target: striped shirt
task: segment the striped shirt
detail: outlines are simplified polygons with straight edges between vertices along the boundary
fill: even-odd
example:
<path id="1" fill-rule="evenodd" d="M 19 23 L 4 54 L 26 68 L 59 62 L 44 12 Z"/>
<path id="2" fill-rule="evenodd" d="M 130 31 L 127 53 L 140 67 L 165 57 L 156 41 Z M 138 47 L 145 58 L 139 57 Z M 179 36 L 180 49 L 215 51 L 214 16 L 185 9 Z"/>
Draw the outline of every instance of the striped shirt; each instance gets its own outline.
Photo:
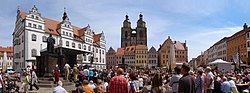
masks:
<path id="1" fill-rule="evenodd" d="M 128 81 L 121 75 L 117 76 L 116 76 L 112 78 L 108 86 L 108 90 L 109 92 L 107 93 L 129 93 L 129 90 Z"/>

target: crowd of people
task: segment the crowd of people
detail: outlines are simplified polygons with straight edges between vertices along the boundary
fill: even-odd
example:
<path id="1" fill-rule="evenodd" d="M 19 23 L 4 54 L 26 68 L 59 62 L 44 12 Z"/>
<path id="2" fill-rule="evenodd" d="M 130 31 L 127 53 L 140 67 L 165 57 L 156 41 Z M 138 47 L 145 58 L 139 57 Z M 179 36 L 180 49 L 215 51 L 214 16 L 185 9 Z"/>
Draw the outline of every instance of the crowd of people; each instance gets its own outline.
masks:
<path id="1" fill-rule="evenodd" d="M 57 64 L 53 72 L 54 78 L 54 82 L 58 86 L 54 88 L 53 93 L 65 93 L 72 90 L 67 90 L 63 87 L 63 83 L 60 79 L 61 76 L 64 76 L 64 79 L 75 83 L 75 88 L 74 93 L 240 93 L 244 92 L 248 93 L 250 88 L 250 82 L 249 84 L 250 76 L 250 70 L 247 69 L 242 72 L 234 72 L 228 73 L 214 69 L 210 67 L 200 67 L 193 71 L 190 70 L 190 66 L 186 63 L 183 63 L 183 65 L 174 67 L 174 73 L 169 73 L 165 71 L 161 70 L 144 70 L 126 69 L 125 72 L 122 68 L 97 70 L 94 68 L 75 65 L 72 68 L 69 64 L 65 64 L 64 68 L 62 73 Z M 15 73 L 15 78 L 17 81 L 21 81 L 21 86 L 17 88 L 27 92 L 35 87 L 39 91 L 39 87 L 35 84 L 39 82 L 34 68 L 29 66 L 26 69 L 24 75 L 21 80 L 21 73 Z M 8 83 L 11 76 L 7 73 L 0 73 L 0 93 L 3 93 L 7 91 Z M 60 75 L 63 73 L 64 75 Z"/>
<path id="2" fill-rule="evenodd" d="M 76 88 L 75 92 L 78 93 L 238 93 L 243 91 L 248 92 L 250 84 L 249 82 L 250 78 L 250 73 L 244 72 L 238 73 L 230 72 L 232 73 L 227 73 L 213 69 L 210 67 L 198 67 L 196 71 L 191 71 L 189 65 L 184 62 L 182 66 L 178 66 L 174 68 L 174 73 L 170 74 L 164 71 L 160 70 L 128 70 L 124 71 L 121 67 L 115 70 L 113 69 L 99 71 L 93 68 L 78 67 L 76 64 L 71 71 L 70 65 L 66 64 L 64 68 L 64 72 L 66 73 L 64 78 L 67 80 L 70 80 L 76 84 Z M 55 69 L 54 74 L 55 72 L 55 80 L 58 85 L 59 86 L 54 89 L 54 93 L 66 93 L 66 90 L 62 87 L 62 83 L 59 79 L 60 75 L 56 75 L 58 69 Z M 237 88 L 237 84 L 247 85 L 241 89 Z"/>

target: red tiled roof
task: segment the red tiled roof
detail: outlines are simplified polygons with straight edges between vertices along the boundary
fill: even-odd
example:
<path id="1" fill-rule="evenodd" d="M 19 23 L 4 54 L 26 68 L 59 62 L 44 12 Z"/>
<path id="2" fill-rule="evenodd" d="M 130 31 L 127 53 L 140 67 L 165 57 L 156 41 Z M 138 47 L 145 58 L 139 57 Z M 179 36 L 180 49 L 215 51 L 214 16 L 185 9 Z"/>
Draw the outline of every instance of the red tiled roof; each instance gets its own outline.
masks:
<path id="1" fill-rule="evenodd" d="M 50 34 L 57 35 L 58 35 L 60 34 L 61 33 L 56 30 L 60 29 L 62 22 L 56 21 L 51 19 L 45 18 L 43 16 L 43 18 L 45 22 L 45 31 Z M 79 37 L 83 35 L 83 34 L 86 29 L 84 31 L 84 28 L 80 29 L 82 28 L 72 25 L 74 33 L 74 35 L 79 36 Z M 25 19 L 25 18 L 28 13 L 24 12 L 20 12 L 21 17 L 24 19 Z"/>
<path id="2" fill-rule="evenodd" d="M 147 51 L 148 47 L 145 45 L 138 45 L 137 44 L 136 49 L 146 49 Z"/>
<path id="3" fill-rule="evenodd" d="M 0 47 L 0 52 L 13 52 L 13 47 Z"/>
<path id="4" fill-rule="evenodd" d="M 122 48 L 118 48 L 116 54 L 117 55 L 124 55 L 124 49 Z"/>
<path id="5" fill-rule="evenodd" d="M 185 48 L 183 44 L 184 43 L 179 42 L 181 41 L 176 41 L 175 45 L 174 43 L 176 50 L 185 50 Z"/>

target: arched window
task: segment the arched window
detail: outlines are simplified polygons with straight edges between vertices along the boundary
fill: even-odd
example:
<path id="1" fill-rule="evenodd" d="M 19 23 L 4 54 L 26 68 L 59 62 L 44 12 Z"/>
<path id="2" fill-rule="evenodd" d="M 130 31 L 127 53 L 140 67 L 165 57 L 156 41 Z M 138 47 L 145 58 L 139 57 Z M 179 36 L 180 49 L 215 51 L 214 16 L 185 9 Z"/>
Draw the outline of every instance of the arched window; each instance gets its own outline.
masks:
<path id="1" fill-rule="evenodd" d="M 88 51 L 91 51 L 91 46 L 88 46 Z"/>
<path id="2" fill-rule="evenodd" d="M 32 49 L 31 52 L 32 55 L 30 56 L 34 57 L 37 56 L 37 50 L 36 49 Z"/>
<path id="3" fill-rule="evenodd" d="M 34 18 L 34 15 L 31 15 L 32 18 Z"/>
<path id="4" fill-rule="evenodd" d="M 47 42 L 47 37 L 45 36 L 43 36 L 42 39 L 43 42 Z"/>
<path id="5" fill-rule="evenodd" d="M 81 44 L 78 44 L 78 48 L 81 49 Z"/>
<path id="6" fill-rule="evenodd" d="M 83 49 L 86 50 L 86 45 L 83 45 Z"/>
<path id="7" fill-rule="evenodd" d="M 34 34 L 32 34 L 32 41 L 36 41 L 36 35 Z"/>
<path id="8" fill-rule="evenodd" d="M 66 41 L 66 46 L 69 46 L 69 41 Z"/>
<path id="9" fill-rule="evenodd" d="M 73 41 L 72 46 L 74 49 L 75 47 L 75 43 Z"/>
<path id="10" fill-rule="evenodd" d="M 127 31 L 125 31 L 125 37 L 129 36 L 128 35 Z"/>

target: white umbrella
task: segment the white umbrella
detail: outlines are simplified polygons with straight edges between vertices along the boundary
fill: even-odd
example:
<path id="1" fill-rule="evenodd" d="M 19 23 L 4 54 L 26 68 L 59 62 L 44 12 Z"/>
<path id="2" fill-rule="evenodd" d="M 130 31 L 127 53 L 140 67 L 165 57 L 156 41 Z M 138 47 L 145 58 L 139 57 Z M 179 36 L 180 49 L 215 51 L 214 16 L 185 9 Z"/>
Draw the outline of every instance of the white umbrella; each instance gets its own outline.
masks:
<path id="1" fill-rule="evenodd" d="M 207 64 L 209 65 L 222 64 L 229 64 L 229 62 L 227 62 L 221 59 L 218 59 L 214 61 Z"/>

